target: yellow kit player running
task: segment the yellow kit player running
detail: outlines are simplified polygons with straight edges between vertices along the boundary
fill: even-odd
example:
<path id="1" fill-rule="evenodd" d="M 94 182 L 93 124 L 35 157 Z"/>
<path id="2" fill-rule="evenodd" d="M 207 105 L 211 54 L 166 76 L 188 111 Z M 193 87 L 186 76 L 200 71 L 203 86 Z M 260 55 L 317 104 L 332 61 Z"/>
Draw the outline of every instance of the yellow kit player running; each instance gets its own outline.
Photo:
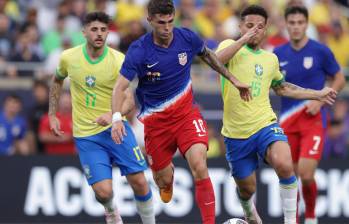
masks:
<path id="1" fill-rule="evenodd" d="M 250 84 L 252 91 L 252 100 L 245 102 L 240 99 L 238 91 L 228 82 L 222 79 L 222 90 L 224 105 L 223 126 L 222 133 L 225 137 L 226 157 L 231 167 L 232 174 L 238 187 L 237 192 L 244 211 L 246 221 L 250 224 L 262 224 L 251 198 L 256 189 L 256 177 L 255 172 L 261 159 L 265 161 L 275 169 L 280 181 L 280 191 L 284 216 L 284 223 L 291 224 L 296 224 L 297 180 L 293 170 L 291 155 L 287 139 L 277 122 L 277 118 L 270 104 L 269 93 L 270 87 L 279 95 L 301 99 L 313 99 L 332 104 L 336 96 L 336 91 L 327 87 L 320 91 L 304 89 L 286 82 L 279 70 L 279 65 L 277 56 L 259 48 L 265 35 L 268 15 L 262 7 L 252 5 L 242 11 L 240 28 L 243 36 L 238 41 L 226 40 L 219 45 L 217 55 L 221 62 L 227 65 L 230 72 L 236 76 L 241 82 Z"/>
<path id="2" fill-rule="evenodd" d="M 70 77 L 70 88 L 72 96 L 73 112 L 73 133 L 80 160 L 88 182 L 94 190 L 96 198 L 105 208 L 107 224 L 121 224 L 122 220 L 117 209 L 112 202 L 113 197 L 112 184 L 112 165 L 116 164 L 121 170 L 121 174 L 125 175 L 134 192 L 138 211 L 143 223 L 151 224 L 155 223 L 151 191 L 148 185 L 143 172 L 147 166 L 130 126 L 127 122 L 123 121 L 127 134 L 121 144 L 115 144 L 111 137 L 111 124 L 112 120 L 111 109 L 111 98 L 114 85 L 124 59 L 123 54 L 104 45 L 108 32 L 109 16 L 102 12 L 92 12 L 85 17 L 83 30 L 87 43 L 65 51 L 61 55 L 60 62 L 50 90 L 50 105 L 49 110 L 50 126 L 53 132 L 59 136 L 63 134 L 60 129 L 59 121 L 56 116 L 57 105 L 63 82 L 66 77 Z M 135 106 L 131 90 L 127 92 L 127 99 L 122 107 L 121 114 L 126 114 Z"/>

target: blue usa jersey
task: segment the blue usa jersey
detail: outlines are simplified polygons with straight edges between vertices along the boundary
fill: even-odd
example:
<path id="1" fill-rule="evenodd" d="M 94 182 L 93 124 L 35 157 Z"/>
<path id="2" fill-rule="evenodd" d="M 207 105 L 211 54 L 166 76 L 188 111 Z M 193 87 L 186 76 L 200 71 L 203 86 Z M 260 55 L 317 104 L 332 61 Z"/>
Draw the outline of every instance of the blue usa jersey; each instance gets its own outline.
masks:
<path id="1" fill-rule="evenodd" d="M 286 81 L 297 85 L 304 88 L 308 88 L 318 90 L 322 89 L 325 86 L 326 76 L 333 77 L 340 69 L 340 68 L 333 54 L 329 48 L 322 44 L 313 40 L 309 39 L 308 43 L 300 50 L 296 50 L 291 47 L 290 43 L 277 47 L 274 51 L 278 58 L 279 59 L 280 69 L 284 75 Z M 303 110 L 307 101 L 305 100 L 299 100 L 283 97 L 281 101 L 281 112 L 280 121 L 281 123 L 291 118 L 300 111 Z M 321 113 L 324 113 L 323 109 Z"/>
<path id="2" fill-rule="evenodd" d="M 0 155 L 6 155 L 10 154 L 11 151 L 15 140 L 21 139 L 25 137 L 26 129 L 26 124 L 25 119 L 19 116 L 15 117 L 12 121 L 8 121 L 5 116 L 3 112 L 0 112 Z"/>
<path id="3" fill-rule="evenodd" d="M 165 48 L 159 46 L 154 43 L 152 33 L 146 34 L 132 44 L 129 48 L 124 63 L 119 73 L 131 81 L 138 75 L 139 82 L 136 92 L 138 100 L 141 105 L 141 111 L 139 117 L 142 121 L 160 112 L 165 113 L 170 108 L 183 106 L 181 102 L 185 101 L 187 105 L 193 104 L 192 88 L 190 74 L 190 70 L 192 62 L 195 56 L 203 51 L 204 47 L 204 43 L 195 33 L 188 29 L 182 28 L 174 28 L 173 33 L 174 37 L 169 47 Z"/>

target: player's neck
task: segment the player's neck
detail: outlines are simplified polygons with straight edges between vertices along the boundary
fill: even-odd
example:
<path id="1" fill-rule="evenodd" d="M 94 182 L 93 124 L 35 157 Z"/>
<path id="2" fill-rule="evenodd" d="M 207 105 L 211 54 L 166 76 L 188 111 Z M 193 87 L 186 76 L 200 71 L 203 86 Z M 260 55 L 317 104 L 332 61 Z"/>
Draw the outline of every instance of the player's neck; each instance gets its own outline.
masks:
<path id="1" fill-rule="evenodd" d="M 255 45 L 247 44 L 246 45 L 250 50 L 255 51 L 259 51 L 260 49 L 260 45 L 259 44 Z"/>
<path id="2" fill-rule="evenodd" d="M 95 61 L 95 60 L 99 59 L 102 55 L 104 51 L 105 46 L 104 46 L 100 48 L 93 48 L 95 47 L 88 45 L 90 44 L 86 44 L 86 47 L 87 53 L 91 60 Z"/>
<path id="3" fill-rule="evenodd" d="M 164 48 L 168 48 L 173 40 L 173 32 L 170 37 L 171 38 L 169 38 L 166 40 L 158 38 L 154 35 L 153 34 L 153 38 L 154 44 Z"/>
<path id="4" fill-rule="evenodd" d="M 305 37 L 298 41 L 293 40 L 291 41 L 291 45 L 293 49 L 298 50 L 302 49 L 308 42 L 309 39 L 306 35 Z"/>

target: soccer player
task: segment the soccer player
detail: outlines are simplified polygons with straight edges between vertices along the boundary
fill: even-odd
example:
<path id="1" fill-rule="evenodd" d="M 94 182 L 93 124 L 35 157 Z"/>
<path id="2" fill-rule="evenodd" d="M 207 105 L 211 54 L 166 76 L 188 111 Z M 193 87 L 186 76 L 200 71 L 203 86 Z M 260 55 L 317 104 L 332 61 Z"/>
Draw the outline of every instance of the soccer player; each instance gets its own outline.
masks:
<path id="1" fill-rule="evenodd" d="M 326 118 L 325 109 L 323 108 L 324 102 L 312 100 L 308 101 L 302 100 L 289 99 L 283 97 L 282 100 L 280 123 L 288 138 L 291 149 L 292 157 L 294 165 L 294 169 L 301 179 L 303 196 L 305 204 L 305 224 L 316 224 L 315 208 L 317 193 L 317 187 L 314 177 L 315 171 L 321 158 L 324 143 L 326 124 Z M 275 49 L 275 53 L 278 57 L 281 69 L 285 76 L 286 81 L 300 86 L 304 88 L 310 88 L 319 90 L 323 88 L 327 77 L 333 80 L 331 86 L 334 90 L 339 91 L 345 86 L 345 79 L 338 64 L 329 48 L 320 43 L 310 39 L 306 36 L 306 32 L 308 24 L 308 12 L 306 8 L 302 6 L 291 6 L 285 10 L 286 25 L 290 38 L 290 42 Z"/>
<path id="2" fill-rule="evenodd" d="M 154 179 L 159 188 L 162 201 L 166 203 L 172 199 L 174 170 L 172 162 L 172 158 L 178 147 L 182 155 L 188 162 L 195 180 L 195 198 L 201 213 L 202 222 L 206 224 L 215 223 L 215 197 L 211 181 L 209 177 L 206 162 L 206 158 L 208 141 L 206 124 L 201 115 L 198 107 L 194 104 L 190 74 L 190 68 L 194 58 L 197 54 L 209 65 L 224 76 L 235 86 L 240 89 L 240 95 L 245 101 L 250 98 L 249 86 L 241 83 L 219 62 L 215 54 L 204 46 L 203 41 L 193 32 L 188 29 L 180 28 L 174 28 L 175 9 L 172 0 L 151 0 L 148 5 L 148 20 L 153 29 L 151 33 L 146 34 L 132 44 L 128 51 L 113 93 L 113 121 L 112 134 L 114 141 L 120 144 L 125 137 L 125 127 L 121 119 L 122 106 L 124 101 L 124 90 L 128 88 L 130 81 L 137 76 L 139 80 L 136 92 L 141 108 L 139 119 L 144 123 L 145 133 L 145 144 L 148 161 L 152 169 Z"/>
<path id="3" fill-rule="evenodd" d="M 232 174 L 237 185 L 237 192 L 244 212 L 245 218 L 249 224 L 262 224 L 261 220 L 252 201 L 252 197 L 256 189 L 256 176 L 255 171 L 258 167 L 260 161 L 264 161 L 274 168 L 279 178 L 280 192 L 284 217 L 284 223 L 291 224 L 296 224 L 297 192 L 297 179 L 293 170 L 291 154 L 287 139 L 277 122 L 277 118 L 270 105 L 269 92 L 271 87 L 278 95 L 301 99 L 313 99 L 332 104 L 336 96 L 336 91 L 330 88 L 325 88 L 320 91 L 302 88 L 284 81 L 283 76 L 279 70 L 279 65 L 277 56 L 260 48 L 266 33 L 268 16 L 264 8 L 252 4 L 241 12 L 240 30 L 243 37 L 235 42 L 229 39 L 221 42 L 217 51 L 217 56 L 228 68 L 230 72 L 236 75 L 238 79 L 252 86 L 252 100 L 246 103 L 238 98 L 239 94 L 231 84 L 222 78 L 222 92 L 224 104 L 223 123 L 222 133 L 225 137 L 226 151 L 226 157 L 230 165 Z M 257 32 L 252 37 L 245 37 L 246 33 L 257 28 Z"/>
<path id="4" fill-rule="evenodd" d="M 49 120 L 51 129 L 57 136 L 61 136 L 60 124 L 56 115 L 58 102 L 63 82 L 66 77 L 70 77 L 70 90 L 72 95 L 73 115 L 73 134 L 82 166 L 89 184 L 95 192 L 96 199 L 105 207 L 107 224 L 121 224 L 122 220 L 117 209 L 113 204 L 112 175 L 112 165 L 116 164 L 121 170 L 121 174 L 125 175 L 135 194 L 136 206 L 143 223 L 154 224 L 155 220 L 152 199 L 152 193 L 148 185 L 143 172 L 147 168 L 146 162 L 136 142 L 135 137 L 127 121 L 122 120 L 127 134 L 122 144 L 115 144 L 111 137 L 111 97 L 114 85 L 118 77 L 119 71 L 124 59 L 123 54 L 104 45 L 108 34 L 109 16 L 102 12 L 94 12 L 87 14 L 83 22 L 83 32 L 87 43 L 64 51 L 61 56 L 59 65 L 50 90 L 49 109 Z M 122 105 L 121 114 L 126 115 L 134 105 L 134 101 L 131 91 L 126 90 L 127 98 Z"/>

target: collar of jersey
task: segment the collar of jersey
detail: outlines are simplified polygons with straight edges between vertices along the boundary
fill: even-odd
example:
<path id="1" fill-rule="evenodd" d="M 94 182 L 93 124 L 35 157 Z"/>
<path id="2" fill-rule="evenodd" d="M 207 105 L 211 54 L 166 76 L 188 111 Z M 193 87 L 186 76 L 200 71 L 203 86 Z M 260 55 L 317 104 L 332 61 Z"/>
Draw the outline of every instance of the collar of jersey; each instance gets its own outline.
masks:
<path id="1" fill-rule="evenodd" d="M 102 54 L 97 60 L 93 61 L 91 59 L 87 52 L 86 44 L 84 44 L 83 47 L 83 53 L 86 60 L 91 64 L 96 64 L 100 62 L 104 59 L 107 54 L 108 50 L 108 47 L 106 46 L 104 46 L 104 50 Z"/>
<path id="2" fill-rule="evenodd" d="M 255 50 L 254 50 L 251 48 L 247 45 L 247 44 L 243 46 L 249 51 L 254 54 L 258 54 L 262 53 L 262 50 L 261 49 Z"/>

